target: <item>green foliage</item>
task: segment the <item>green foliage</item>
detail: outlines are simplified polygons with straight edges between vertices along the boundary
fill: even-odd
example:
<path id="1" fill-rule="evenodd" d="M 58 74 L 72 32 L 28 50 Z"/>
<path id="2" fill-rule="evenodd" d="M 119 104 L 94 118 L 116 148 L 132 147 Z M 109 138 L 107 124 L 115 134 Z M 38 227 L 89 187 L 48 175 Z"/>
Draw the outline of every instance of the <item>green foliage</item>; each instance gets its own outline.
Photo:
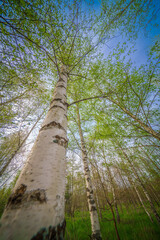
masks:
<path id="1" fill-rule="evenodd" d="M 66 216 L 66 220 L 67 226 L 66 224 L 65 238 L 66 240 L 73 239 L 79 240 L 86 239 L 90 239 L 91 233 L 91 227 L 89 215 L 89 212 L 77 212 L 79 211 L 75 212 L 74 218 L 71 218 Z"/>
<path id="2" fill-rule="evenodd" d="M 10 158 L 11 160 L 13 155 L 14 157 L 15 151 L 16 153 L 24 137 L 25 133 L 21 131 L 22 132 L 14 132 L 11 134 L 7 136 L 2 139 L 1 138 L 0 153 L 0 171 L 1 173 L 1 169 L 5 168 L 5 165 L 8 165 L 8 160 L 10 163 Z"/>
<path id="3" fill-rule="evenodd" d="M 157 141 L 152 138 L 154 132 L 158 135 L 158 91 L 159 69 L 159 44 L 157 40 L 151 48 L 147 64 L 136 68 L 132 59 L 134 45 L 127 39 L 135 39 L 140 28 L 143 35 L 145 25 L 148 28 L 152 26 L 151 20 L 156 10 L 156 6 L 153 1 L 122 1 L 102 1 L 99 10 L 93 9 L 94 4 L 89 1 L 73 1 L 63 0 L 52 1 L 8 0 L 1 3 L 1 19 L 0 23 L 1 31 L 2 60 L 0 65 L 1 95 L 0 108 L 1 112 L 0 125 L 3 129 L 1 135 L 5 134 L 6 129 L 15 127 L 20 123 L 33 122 L 34 117 L 49 103 L 53 89 L 59 76 L 60 67 L 65 64 L 68 68 L 68 74 L 69 78 L 67 92 L 67 99 L 68 103 L 80 100 L 86 100 L 79 103 L 81 122 L 88 154 L 93 159 L 91 152 L 95 150 L 95 156 L 98 165 L 103 171 L 107 165 L 112 167 L 117 166 L 122 170 L 125 179 L 128 173 L 135 177 L 126 161 L 116 141 L 120 143 L 123 148 L 127 148 L 126 152 L 136 168 L 141 170 L 141 178 L 147 186 L 149 175 L 154 181 L 158 179 L 158 153 L 153 148 L 147 149 L 142 153 L 138 150 L 127 150 L 131 147 L 136 148 L 140 145 L 152 144 L 159 147 Z M 66 202 L 68 215 L 67 220 L 68 224 L 66 234 L 66 239 L 87 239 L 91 235 L 89 214 L 76 211 L 81 203 L 80 196 L 82 194 L 83 206 L 86 200 L 83 177 L 80 170 L 75 173 L 75 169 L 72 165 L 68 174 L 67 181 Z M 119 227 L 121 239 L 159 239 L 155 229 L 155 224 L 151 227 L 146 216 L 140 212 L 134 214 L 132 220 L 126 212 L 122 217 L 122 222 Z M 68 110 L 69 134 L 69 148 L 79 154 L 81 149 L 76 118 L 76 108 L 73 104 Z M 0 150 L 1 160 L 1 167 L 7 162 L 7 154 L 12 155 L 17 148 L 17 138 L 8 139 L 2 143 Z M 104 220 L 101 224 L 103 239 L 116 239 L 113 223 Z M 115 34 L 121 34 L 122 40 L 125 35 L 125 43 L 117 45 L 115 49 L 111 49 L 110 53 L 104 54 L 107 48 L 108 41 L 112 39 Z M 11 191 L 11 187 L 7 189 L 3 188 L 0 193 L 2 209 Z M 109 219 L 113 217 L 103 211 L 103 217 Z M 108 180 L 107 174 L 103 177 L 105 185 Z M 140 217 L 146 225 L 141 224 Z M 5 151 L 11 144 L 13 147 Z M 111 192 L 107 192 L 108 196 L 111 197 Z M 105 157 L 108 165 L 103 161 Z M 147 125 L 149 130 L 143 127 Z M 70 216 L 75 216 L 71 220 Z"/>
<path id="4" fill-rule="evenodd" d="M 0 189 L 0 217 L 2 216 L 5 206 L 7 203 L 9 197 L 12 191 L 13 187 L 14 187 L 19 176 L 20 172 L 18 172 L 18 173 L 12 182 L 11 182 L 9 186 L 4 186 L 4 187 Z"/>
<path id="5" fill-rule="evenodd" d="M 149 220 L 142 209 L 138 209 L 138 211 L 134 211 L 133 213 L 131 209 L 128 213 L 124 207 L 122 214 L 121 212 L 121 222 L 118 226 L 118 230 L 120 235 L 120 239 L 127 240 L 152 240 L 150 239 L 158 240 L 160 236 L 160 230 L 157 223 L 151 224 Z M 65 237 L 66 240 L 89 240 L 91 235 L 91 228 L 89 218 L 89 213 L 87 212 L 77 212 L 74 218 L 70 218 L 66 216 L 66 221 L 67 221 Z M 116 235 L 114 227 L 113 221 L 106 221 L 112 218 L 110 214 L 106 211 L 107 212 L 102 212 L 103 219 L 105 219 L 100 222 L 101 227 L 102 237 L 103 240 L 117 240 Z"/>

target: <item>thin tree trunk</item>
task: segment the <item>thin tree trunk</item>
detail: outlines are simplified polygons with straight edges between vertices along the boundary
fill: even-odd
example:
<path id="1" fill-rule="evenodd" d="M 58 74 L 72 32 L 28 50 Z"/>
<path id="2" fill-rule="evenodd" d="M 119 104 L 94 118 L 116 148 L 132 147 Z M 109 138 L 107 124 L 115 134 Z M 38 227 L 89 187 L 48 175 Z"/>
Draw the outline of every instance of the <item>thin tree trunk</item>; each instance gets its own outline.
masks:
<path id="1" fill-rule="evenodd" d="M 121 146 L 119 142 L 117 142 L 117 143 L 121 149 L 121 150 L 123 153 L 126 159 L 130 165 L 132 170 L 134 173 L 139 183 L 142 188 L 145 195 L 150 205 L 151 209 L 157 220 L 160 225 L 160 217 L 157 212 L 151 199 L 145 187 L 138 174 L 135 168 L 130 160 L 128 156 L 125 152 Z"/>
<path id="2" fill-rule="evenodd" d="M 120 217 L 117 204 L 117 200 L 115 192 L 115 183 L 113 181 L 113 177 L 109 167 L 106 162 L 106 158 L 105 161 L 106 164 L 107 170 L 109 177 L 109 179 L 111 186 L 113 197 L 114 204 L 116 215 L 118 225 L 120 222 Z"/>
<path id="3" fill-rule="evenodd" d="M 148 187 L 149 191 L 150 191 L 150 195 L 152 195 L 152 198 L 153 196 L 155 203 L 156 201 L 157 206 L 160 207 L 159 198 L 159 196 L 157 192 L 155 192 L 155 188 L 154 190 L 152 183 L 150 182 L 147 187 Z"/>
<path id="4" fill-rule="evenodd" d="M 146 151 L 144 151 L 144 150 L 141 146 L 141 151 L 143 151 L 143 152 L 152 163 L 157 169 L 159 171 L 160 171 L 160 167 L 155 163 Z"/>
<path id="5" fill-rule="evenodd" d="M 127 192 L 128 193 L 129 201 L 130 203 L 133 204 L 135 210 L 138 207 L 136 206 L 136 202 L 132 198 L 130 198 L 130 192 L 127 187 L 126 184 L 122 176 L 121 173 L 118 167 L 116 167 L 117 171 L 125 188 L 125 192 Z M 126 209 L 128 209 L 126 208 Z M 128 211 L 128 210 L 127 211 Z"/>
<path id="6" fill-rule="evenodd" d="M 67 113 L 66 92 L 68 75 L 67 74 L 66 67 L 61 67 L 60 76 L 55 88 L 51 105 L 40 131 L 27 162 L 17 182 L 13 192 L 9 199 L 1 221 L 1 227 L 0 232 L 1 240 L 19 240 L 53 239 L 64 239 L 65 223 L 64 213 L 65 179 L 65 173 L 66 163 L 65 158 L 67 143 L 67 138 L 66 134 L 67 126 Z"/>
<path id="7" fill-rule="evenodd" d="M 151 222 L 153 223 L 153 220 L 150 214 L 147 210 L 144 204 L 139 192 L 134 182 L 134 180 L 133 182 L 129 176 L 128 179 L 128 180 L 130 184 L 134 187 L 135 191 L 136 192 L 139 199 L 143 208 L 144 208 L 144 210 L 148 216 Z"/>
<path id="8" fill-rule="evenodd" d="M 81 127 L 81 122 L 80 118 L 79 109 L 78 105 L 76 105 L 78 125 L 81 142 L 82 158 L 84 166 L 84 172 L 86 185 L 87 197 L 88 204 L 90 215 L 92 231 L 92 239 L 95 240 L 99 240 L 103 239 L 101 237 L 100 227 L 97 210 L 95 202 L 93 193 L 93 189 L 90 174 L 90 170 L 89 170 L 87 153 L 85 145 L 85 143 Z"/>
<path id="9" fill-rule="evenodd" d="M 158 197 L 155 193 L 155 191 L 153 187 L 151 182 L 149 182 L 148 181 L 146 190 L 149 194 L 150 191 L 150 194 L 148 195 L 152 196 L 152 200 L 153 198 L 154 200 L 159 207 L 159 195 Z M 139 168 L 137 169 L 139 173 L 142 178 L 142 179 L 147 180 L 143 178 L 143 173 L 141 169 Z"/>
<path id="10" fill-rule="evenodd" d="M 99 202 L 98 195 L 96 193 L 95 198 L 96 196 L 97 206 L 98 210 L 100 219 L 102 220 L 102 214 Z"/>
<path id="11" fill-rule="evenodd" d="M 160 140 L 160 135 L 149 126 L 136 117 L 137 116 L 133 114 L 128 110 L 124 107 L 111 97 L 109 96 L 110 97 L 106 97 L 106 98 L 115 104 L 123 110 L 123 112 L 124 112 L 137 122 L 139 123 L 139 124 L 142 128 L 144 130 L 150 134 L 155 138 L 159 140 Z"/>
<path id="12" fill-rule="evenodd" d="M 97 208 L 99 215 L 99 216 L 102 221 L 102 214 L 99 202 L 99 199 L 97 193 L 97 185 L 96 187 L 97 180 L 95 172 L 93 166 L 91 166 L 92 174 L 93 174 L 93 178 L 92 182 L 95 187 L 95 199 L 97 203 Z"/>
<path id="13" fill-rule="evenodd" d="M 18 147 L 12 155 L 7 161 L 7 162 L 0 171 L 0 177 L 2 176 L 8 166 L 11 162 L 13 158 L 14 158 L 21 148 L 25 142 L 28 138 L 31 133 L 36 126 L 37 124 L 40 120 L 44 113 L 44 110 L 40 116 L 39 116 L 37 120 L 28 133 L 24 139 L 23 141 L 22 139 L 22 141 L 19 145 Z"/>
<path id="14" fill-rule="evenodd" d="M 115 216 L 114 211 L 112 205 L 109 201 L 107 197 L 104 185 L 101 179 L 101 178 L 98 168 L 97 164 L 95 162 L 96 166 L 96 169 L 100 182 L 101 183 L 104 194 L 106 201 L 109 206 L 110 209 L 112 213 L 113 220 L 116 233 L 117 239 L 118 240 L 120 240 L 120 238 L 117 225 Z"/>
<path id="15" fill-rule="evenodd" d="M 110 94 L 104 95 L 103 93 L 102 95 L 93 97 L 91 97 L 84 99 L 79 100 L 74 102 L 69 105 L 70 106 L 76 103 L 80 103 L 79 102 L 91 99 L 101 98 L 105 98 L 107 99 L 118 106 L 118 107 L 122 109 L 123 113 L 124 112 L 133 119 L 134 119 L 134 121 L 139 123 L 140 127 L 145 131 L 150 134 L 155 138 L 159 140 L 160 140 L 160 136 L 159 133 L 158 133 L 151 128 L 152 127 L 148 125 L 143 122 L 133 114 L 127 109 L 124 107 L 110 96 Z"/>

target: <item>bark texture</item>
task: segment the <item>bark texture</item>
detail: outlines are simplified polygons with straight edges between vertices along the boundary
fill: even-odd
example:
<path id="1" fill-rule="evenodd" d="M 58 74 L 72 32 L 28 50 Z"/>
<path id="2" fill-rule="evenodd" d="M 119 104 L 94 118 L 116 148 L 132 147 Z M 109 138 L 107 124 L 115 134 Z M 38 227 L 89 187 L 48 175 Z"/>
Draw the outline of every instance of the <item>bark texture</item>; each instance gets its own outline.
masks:
<path id="1" fill-rule="evenodd" d="M 54 91 L 53 98 L 51 102 L 50 108 L 39 132 L 38 136 L 25 166 L 17 182 L 13 192 L 9 199 L 7 206 L 1 220 L 1 225 L 0 232 L 1 240 L 7 240 L 52 239 L 63 239 L 65 226 L 64 213 L 65 180 L 65 171 L 66 167 L 65 158 L 67 143 L 67 138 L 66 134 L 67 126 L 67 106 L 66 99 L 67 77 L 66 67 L 61 68 L 60 76 Z"/>
<path id="2" fill-rule="evenodd" d="M 114 212 L 113 207 L 109 200 L 107 196 L 105 187 L 103 182 L 102 181 L 98 168 L 97 164 L 96 163 L 95 161 L 97 173 L 102 187 L 106 201 L 109 206 L 110 209 L 112 214 L 113 219 L 112 219 L 114 223 L 115 230 L 116 232 L 117 240 L 120 240 L 120 238 L 117 226 L 116 219 Z"/>
<path id="3" fill-rule="evenodd" d="M 92 183 L 95 189 L 95 198 L 97 205 L 97 210 L 99 214 L 99 217 L 102 221 L 102 214 L 100 206 L 99 199 L 97 193 L 97 181 L 95 169 L 94 170 L 93 166 L 92 164 L 91 169 L 93 175 L 93 179 Z"/>
<path id="4" fill-rule="evenodd" d="M 95 240 L 100 240 L 102 239 L 100 230 L 100 226 L 98 216 L 95 200 L 94 201 L 93 189 L 90 174 L 90 170 L 89 170 L 87 153 L 85 145 L 85 143 L 81 127 L 81 124 L 79 111 L 78 104 L 77 106 L 77 116 L 79 131 L 81 142 L 82 158 L 84 166 L 84 172 L 86 185 L 87 197 L 88 204 L 90 215 L 92 231 L 92 239 Z"/>

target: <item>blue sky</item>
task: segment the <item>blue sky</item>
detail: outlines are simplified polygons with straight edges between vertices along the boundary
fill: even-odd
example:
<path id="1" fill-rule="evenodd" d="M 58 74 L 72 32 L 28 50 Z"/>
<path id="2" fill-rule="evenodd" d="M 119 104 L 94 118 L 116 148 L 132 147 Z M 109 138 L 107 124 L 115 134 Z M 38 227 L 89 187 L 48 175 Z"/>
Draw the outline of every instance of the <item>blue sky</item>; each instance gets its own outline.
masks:
<path id="1" fill-rule="evenodd" d="M 106 47 L 103 48 L 106 56 L 107 56 L 108 52 L 112 51 L 115 46 L 116 48 L 116 46 L 118 42 L 122 43 L 126 41 L 130 46 L 131 48 L 135 43 L 135 50 L 136 50 L 132 55 L 132 62 L 133 62 L 135 66 L 139 67 L 141 64 L 145 64 L 146 63 L 148 58 L 147 53 L 148 51 L 149 53 L 150 48 L 154 43 L 156 40 L 160 40 L 160 1 L 158 0 L 153 0 L 151 4 L 149 6 L 150 13 L 155 12 L 155 16 L 154 17 L 151 13 L 150 16 L 145 16 L 148 17 L 147 23 L 146 21 L 146 26 L 140 29 L 139 33 L 138 31 L 138 36 L 136 40 L 131 42 L 129 42 L 123 37 L 122 39 L 122 35 L 116 35 L 114 39 L 109 41 Z M 97 12 L 98 11 L 100 10 L 100 1 L 96 0 L 94 2 L 93 8 L 95 8 Z M 138 0 L 142 3 L 144 1 Z"/>

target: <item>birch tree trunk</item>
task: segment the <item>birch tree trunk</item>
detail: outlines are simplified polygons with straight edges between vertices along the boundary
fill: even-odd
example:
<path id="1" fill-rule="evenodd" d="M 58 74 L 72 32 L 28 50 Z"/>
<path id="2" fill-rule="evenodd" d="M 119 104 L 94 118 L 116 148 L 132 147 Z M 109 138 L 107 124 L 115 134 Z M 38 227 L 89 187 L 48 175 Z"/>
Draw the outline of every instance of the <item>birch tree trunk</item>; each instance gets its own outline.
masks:
<path id="1" fill-rule="evenodd" d="M 67 105 L 66 101 L 67 75 L 66 67 L 64 65 L 61 69 L 59 79 L 56 85 L 51 103 L 50 108 L 39 132 L 39 134 L 33 147 L 24 169 L 23 169 L 12 194 L 10 197 L 1 221 L 1 227 L 0 232 L 1 240 L 17 240 L 56 239 L 64 239 L 65 223 L 64 212 L 65 180 L 65 169 L 66 167 L 65 158 L 67 143 Z"/>
<path id="2" fill-rule="evenodd" d="M 92 239 L 95 240 L 99 240 L 103 239 L 101 237 L 100 227 L 97 210 L 95 202 L 93 193 L 93 189 L 90 174 L 90 170 L 89 170 L 87 153 L 85 145 L 85 143 L 81 127 L 81 124 L 79 110 L 78 105 L 76 105 L 77 107 L 77 116 L 79 132 L 81 141 L 82 157 L 83 162 L 84 166 L 84 172 L 86 185 L 87 197 L 88 204 L 90 215 L 92 231 Z"/>
<path id="3" fill-rule="evenodd" d="M 95 161 L 96 166 L 96 170 L 101 184 L 104 194 L 107 204 L 108 204 L 112 214 L 114 225 L 116 233 L 117 239 L 118 240 L 120 240 L 120 238 L 117 226 L 116 219 L 112 205 L 109 200 L 106 193 L 106 190 L 101 178 L 98 167 L 96 162 Z"/>
<path id="4" fill-rule="evenodd" d="M 120 217 L 117 204 L 117 200 L 115 188 L 115 182 L 114 182 L 112 174 L 110 169 L 107 163 L 105 154 L 104 147 L 102 151 L 103 152 L 103 156 L 105 163 L 106 169 L 107 167 L 107 172 L 109 179 L 109 181 L 110 183 L 113 196 L 114 207 L 115 209 L 117 221 L 118 225 L 120 222 Z"/>
<path id="5" fill-rule="evenodd" d="M 108 174 L 109 175 L 109 179 L 111 186 L 113 197 L 114 204 L 116 215 L 118 225 L 120 222 L 120 217 L 117 204 L 117 199 L 115 191 L 115 183 L 114 183 L 112 174 L 109 167 L 106 162 L 106 159 L 105 161 L 106 165 Z"/>
<path id="6" fill-rule="evenodd" d="M 140 185 L 141 186 L 144 193 L 150 205 L 151 209 L 157 220 L 160 225 L 160 217 L 158 213 L 155 208 L 151 198 L 150 197 L 145 187 L 138 174 L 133 164 L 130 160 L 128 156 L 123 149 L 118 141 L 117 142 L 117 143 L 121 149 L 121 150 L 123 153 L 126 159 L 130 165 L 130 166 L 136 177 Z"/>
<path id="7" fill-rule="evenodd" d="M 99 215 L 99 216 L 102 221 L 102 214 L 100 206 L 99 199 L 97 193 L 97 183 L 96 185 L 97 181 L 95 170 L 92 165 L 91 167 L 91 172 L 92 170 L 93 178 L 92 183 L 95 188 L 95 199 L 97 204 L 97 208 Z"/>
<path id="8" fill-rule="evenodd" d="M 136 192 L 139 199 L 143 208 L 144 208 L 144 210 L 148 216 L 151 222 L 153 223 L 153 220 L 150 214 L 147 210 L 144 204 L 139 192 L 134 182 L 134 180 L 133 182 L 129 176 L 128 179 L 128 180 L 130 184 L 134 187 L 135 191 Z"/>
<path id="9" fill-rule="evenodd" d="M 102 220 L 102 214 L 99 202 L 98 195 L 96 193 L 95 197 L 97 204 L 97 206 L 99 214 L 100 219 Z"/>
<path id="10" fill-rule="evenodd" d="M 132 194 L 130 194 L 130 191 L 129 191 L 127 186 L 122 176 L 120 169 L 117 167 L 116 167 L 118 174 L 125 188 L 125 191 L 128 195 L 129 200 L 129 204 L 126 205 L 133 205 L 134 207 L 135 210 L 137 207 L 137 203 L 133 197 L 132 199 Z"/>

